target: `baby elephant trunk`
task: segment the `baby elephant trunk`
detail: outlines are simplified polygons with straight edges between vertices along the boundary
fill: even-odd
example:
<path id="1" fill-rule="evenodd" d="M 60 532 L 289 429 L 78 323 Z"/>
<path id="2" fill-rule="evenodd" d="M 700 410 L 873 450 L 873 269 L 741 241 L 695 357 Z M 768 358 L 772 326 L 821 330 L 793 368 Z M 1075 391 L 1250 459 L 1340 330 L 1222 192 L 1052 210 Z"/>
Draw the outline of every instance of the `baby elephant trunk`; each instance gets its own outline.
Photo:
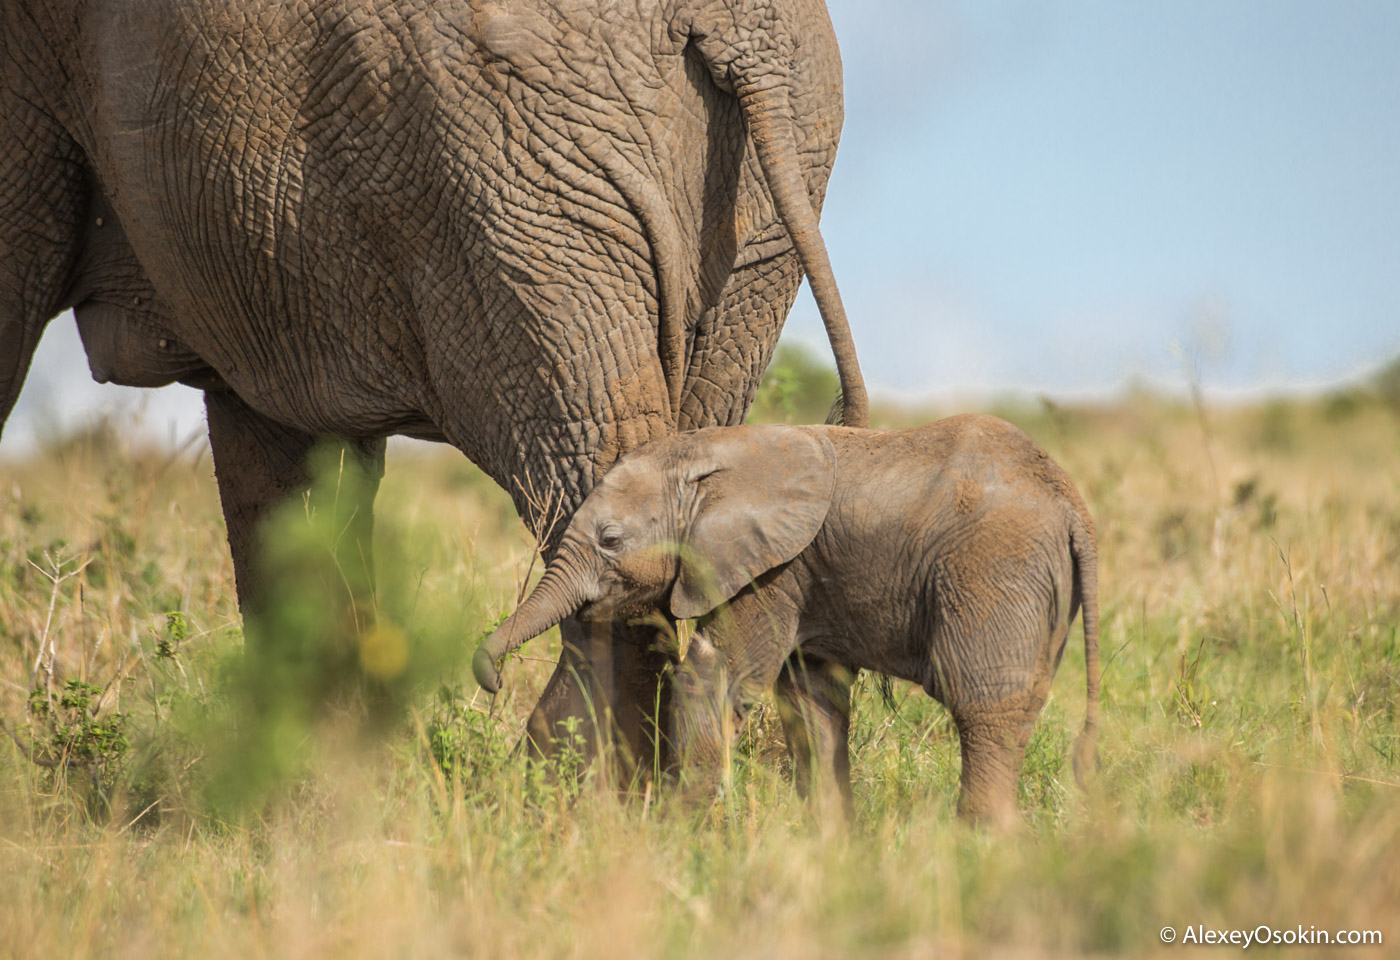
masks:
<path id="1" fill-rule="evenodd" d="M 500 689 L 499 665 L 504 658 L 529 640 L 544 632 L 575 612 L 585 602 L 579 589 L 567 582 L 554 567 L 548 569 L 535 588 L 510 617 L 481 644 L 473 658 L 473 670 L 479 685 L 493 695 Z"/>

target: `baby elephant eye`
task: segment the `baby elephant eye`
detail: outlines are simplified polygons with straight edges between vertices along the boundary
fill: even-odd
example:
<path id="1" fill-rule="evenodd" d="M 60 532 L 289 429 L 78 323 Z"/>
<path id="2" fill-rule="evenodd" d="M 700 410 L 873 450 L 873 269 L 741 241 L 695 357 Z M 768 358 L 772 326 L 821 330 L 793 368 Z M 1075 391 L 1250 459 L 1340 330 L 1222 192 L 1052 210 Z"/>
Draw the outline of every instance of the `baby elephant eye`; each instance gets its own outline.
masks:
<path id="1" fill-rule="evenodd" d="M 622 542 L 623 536 L 623 532 L 620 526 L 614 524 L 610 524 L 602 528 L 599 534 L 599 545 L 606 549 L 611 549 L 617 547 Z"/>

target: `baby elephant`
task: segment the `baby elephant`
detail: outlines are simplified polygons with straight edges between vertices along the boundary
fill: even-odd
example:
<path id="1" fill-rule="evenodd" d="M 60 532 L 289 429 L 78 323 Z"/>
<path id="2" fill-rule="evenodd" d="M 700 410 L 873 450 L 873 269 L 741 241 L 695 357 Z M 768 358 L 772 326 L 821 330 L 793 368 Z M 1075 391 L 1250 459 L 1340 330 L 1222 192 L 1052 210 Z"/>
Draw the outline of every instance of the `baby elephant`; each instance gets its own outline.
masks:
<path id="1" fill-rule="evenodd" d="M 673 735 L 689 764 L 712 765 L 755 696 L 775 684 L 801 792 L 839 793 L 850 812 L 848 729 L 850 678 L 861 668 L 918 683 L 949 708 L 959 732 L 962 757 L 960 814 L 976 819 L 1013 819 L 1016 787 L 1026 745 L 1079 609 L 1084 608 L 1087 697 L 1085 725 L 1074 752 L 1077 776 L 1092 759 L 1098 695 L 1096 548 L 1091 517 L 1065 472 L 1022 431 L 994 417 L 967 415 L 904 431 L 875 431 L 832 426 L 748 426 L 706 429 L 654 441 L 622 458 L 580 505 L 537 587 L 477 652 L 473 665 L 481 686 L 494 693 L 503 656 L 571 614 L 585 620 L 625 620 L 664 608 L 677 619 L 704 617 L 675 681 Z"/>

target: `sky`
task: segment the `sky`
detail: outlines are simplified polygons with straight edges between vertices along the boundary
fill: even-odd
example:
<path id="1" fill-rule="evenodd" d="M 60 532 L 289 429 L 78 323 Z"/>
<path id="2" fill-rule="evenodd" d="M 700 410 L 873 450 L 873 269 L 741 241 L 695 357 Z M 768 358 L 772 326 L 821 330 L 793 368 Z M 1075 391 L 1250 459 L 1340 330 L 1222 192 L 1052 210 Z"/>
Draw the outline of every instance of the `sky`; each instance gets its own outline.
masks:
<path id="1" fill-rule="evenodd" d="M 1315 389 L 1363 374 L 1400 352 L 1400 3 L 1352 0 L 1179 0 L 1153 4 L 1074 0 L 827 0 L 845 63 L 846 124 L 821 221 L 868 382 L 875 395 L 907 399 L 1037 392 L 1066 397 L 1102 395 L 1141 380 L 1171 389 L 1195 375 L 1209 393 L 1228 395 Z M 139 391 L 91 383 L 71 315 L 51 324 L 3 447 L 31 443 L 37 429 L 80 424 L 97 413 L 136 409 L 148 434 L 181 439 L 203 428 L 200 398 L 186 387 Z M 829 356 L 816 307 L 804 289 L 785 335 Z"/>

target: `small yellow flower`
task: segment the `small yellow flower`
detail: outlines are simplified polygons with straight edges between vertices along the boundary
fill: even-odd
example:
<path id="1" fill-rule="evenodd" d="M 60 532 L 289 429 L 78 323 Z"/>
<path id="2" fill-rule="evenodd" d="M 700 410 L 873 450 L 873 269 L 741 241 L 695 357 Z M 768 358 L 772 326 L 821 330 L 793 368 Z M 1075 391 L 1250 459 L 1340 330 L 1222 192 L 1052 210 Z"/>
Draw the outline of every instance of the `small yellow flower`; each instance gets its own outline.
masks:
<path id="1" fill-rule="evenodd" d="M 401 630 L 391 624 L 378 623 L 360 637 L 360 663 L 366 673 L 381 680 L 390 680 L 402 673 L 407 663 L 408 655 L 407 639 Z"/>

